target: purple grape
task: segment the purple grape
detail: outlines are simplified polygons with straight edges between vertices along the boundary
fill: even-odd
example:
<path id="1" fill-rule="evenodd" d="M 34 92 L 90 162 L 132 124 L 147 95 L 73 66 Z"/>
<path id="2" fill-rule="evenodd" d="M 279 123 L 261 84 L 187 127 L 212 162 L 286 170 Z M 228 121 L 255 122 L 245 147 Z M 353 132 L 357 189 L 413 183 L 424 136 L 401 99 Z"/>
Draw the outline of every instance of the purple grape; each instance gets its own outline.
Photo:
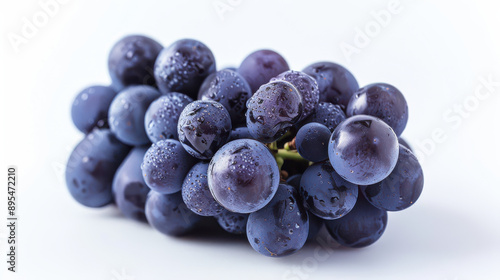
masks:
<path id="1" fill-rule="evenodd" d="M 313 214 L 323 219 L 330 220 L 339 218 L 347 214 L 354 206 L 356 202 L 358 194 L 358 186 L 348 182 L 339 176 L 328 161 L 320 163 L 316 163 L 312 165 L 303 173 L 300 184 L 300 192 L 303 199 L 305 207 Z"/>
<path id="2" fill-rule="evenodd" d="M 214 56 L 208 47 L 199 41 L 191 39 L 183 39 L 175 42 L 171 45 L 160 52 L 156 61 L 154 68 L 154 74 L 158 87 L 163 94 L 170 92 L 180 92 L 185 94 L 194 99 L 196 99 L 199 89 L 204 79 L 216 70 L 216 65 Z"/>
<path id="3" fill-rule="evenodd" d="M 280 178 L 279 169 L 277 164 L 273 156 L 265 145 L 257 141 L 249 139 L 240 139 L 228 143 L 221 148 L 217 152 L 210 162 L 208 170 L 208 183 L 211 192 L 216 201 L 229 211 L 239 213 L 249 213 L 257 211 L 266 205 L 273 197 L 278 187 Z"/>
<path id="4" fill-rule="evenodd" d="M 295 174 L 287 178 L 289 179 L 286 180 L 286 184 L 290 185 L 297 189 L 298 192 L 300 189 L 300 182 L 302 175 L 300 172 L 299 174 Z"/>
<path id="5" fill-rule="evenodd" d="M 381 120 L 371 116 L 359 115 L 347 119 L 336 128 L 331 137 L 329 145 L 329 158 L 336 172 L 343 178 L 352 183 L 362 185 L 370 185 L 381 181 L 391 173 L 395 166 L 398 158 L 399 148 L 398 140 L 391 127 L 386 124 Z"/>
<path id="6" fill-rule="evenodd" d="M 325 102 L 320 102 L 316 108 L 316 109 L 303 123 L 307 124 L 308 123 L 314 122 L 322 124 L 329 128 L 332 133 L 336 127 L 342 122 L 346 119 L 346 115 L 340 106 Z"/>
<path id="7" fill-rule="evenodd" d="M 109 107 L 113 99 L 116 95 L 116 93 L 111 87 L 105 86 L 91 86 L 82 90 L 75 98 L 71 110 L 71 114 L 74 125 L 81 131 L 87 134 L 95 127 L 100 128 L 106 128 L 108 125 L 108 113 Z"/>
<path id="8" fill-rule="evenodd" d="M 202 159 L 210 159 L 221 146 L 225 144 L 229 136 L 232 127 L 229 113 L 220 103 L 212 101 L 194 101 L 186 106 L 180 115 L 177 128 L 179 140 L 188 153 L 197 158 Z"/>
<path id="9" fill-rule="evenodd" d="M 202 86 L 198 95 L 198 100 L 210 100 L 218 102 L 226 108 L 230 116 L 233 125 L 237 125 L 245 122 L 246 102 L 253 95 L 249 85 L 241 75 L 236 72 L 229 70 L 222 70 L 215 73 L 215 75 L 211 75 L 207 78 Z M 204 84 L 208 82 L 208 86 Z"/>
<path id="10" fill-rule="evenodd" d="M 120 90 L 129 85 L 140 85 L 142 84 L 154 86 L 155 85 L 155 81 L 153 73 L 153 68 L 158 55 L 163 48 L 161 44 L 150 38 L 140 35 L 132 35 L 123 38 L 114 45 L 109 54 L 108 63 L 109 72 L 114 85 Z"/>
<path id="11" fill-rule="evenodd" d="M 302 98 L 294 86 L 287 82 L 283 81 L 275 81 L 261 86 L 257 92 L 248 100 L 247 105 L 248 110 L 246 114 L 246 120 L 247 126 L 253 138 L 265 143 L 273 142 L 277 140 L 287 132 L 301 117 L 303 110 Z"/>
<path id="12" fill-rule="evenodd" d="M 318 85 L 315 79 L 308 75 L 302 72 L 298 71 L 289 70 L 280 74 L 274 78 L 271 79 L 271 82 L 276 81 L 286 81 L 290 83 L 297 89 L 300 94 L 302 98 L 303 107 L 303 111 L 302 115 L 299 120 L 300 121 L 304 119 L 310 115 L 315 109 L 318 105 L 319 101 L 319 94 Z"/>
<path id="13" fill-rule="evenodd" d="M 253 93 L 257 91 L 261 85 L 268 83 L 270 79 L 285 71 L 289 70 L 289 66 L 283 57 L 277 53 L 271 50 L 257 50 L 246 57 L 238 68 L 238 72 L 248 83 Z"/>
<path id="14" fill-rule="evenodd" d="M 196 163 L 196 159 L 190 156 L 183 148 L 179 141 L 171 139 L 166 139 L 153 144 L 148 150 L 144 156 L 143 162 L 141 166 L 143 176 L 146 183 L 150 189 L 163 194 L 169 194 L 177 192 L 181 190 L 184 179 L 191 168 Z"/>
<path id="15" fill-rule="evenodd" d="M 405 128 L 408 120 L 408 106 L 404 97 L 400 91 L 392 85 L 381 83 L 374 83 L 359 89 L 352 97 L 346 110 L 347 116 L 362 115 L 370 115 L 379 118 L 392 127 L 397 136 L 401 135 Z"/>
<path id="16" fill-rule="evenodd" d="M 400 137 L 398 139 L 400 145 L 402 145 L 408 149 L 412 152 L 413 152 L 413 151 L 411 147 L 407 141 Z"/>
<path id="17" fill-rule="evenodd" d="M 204 162 L 200 162 L 193 166 L 185 178 L 182 187 L 182 196 L 185 203 L 188 208 L 195 213 L 202 216 L 215 216 L 220 214 L 224 208 L 216 202 L 211 193 L 208 185 L 207 172 L 209 164 Z"/>
<path id="18" fill-rule="evenodd" d="M 145 126 L 147 134 L 152 143 L 155 143 L 161 140 L 168 139 L 174 139 L 178 140 L 177 125 L 181 112 L 187 105 L 193 101 L 191 98 L 181 93 L 171 92 L 159 97 L 158 99 L 151 103 L 145 115 Z"/>
<path id="19" fill-rule="evenodd" d="M 354 76 L 345 68 L 340 65 L 330 62 L 317 62 L 305 68 L 303 72 L 313 77 L 317 81 L 319 90 L 319 102 L 327 102 L 340 105 L 340 106 L 344 111 L 347 107 L 350 99 L 354 92 L 358 90 L 359 86 Z"/>
<path id="20" fill-rule="evenodd" d="M 233 234 L 246 234 L 246 228 L 249 214 L 244 214 L 231 212 L 227 210 L 223 209 L 221 213 L 215 217 L 220 226 L 226 231 Z"/>
<path id="21" fill-rule="evenodd" d="M 307 212 L 299 201 L 299 197 L 297 192 L 292 186 L 281 184 L 278 189 L 273 199 L 263 208 L 256 212 L 250 214 L 247 224 L 247 237 L 252 247 L 261 254 L 272 257 L 279 257 L 289 255 L 302 248 L 308 238 L 309 228 L 309 220 Z"/>
<path id="22" fill-rule="evenodd" d="M 239 139 L 253 139 L 247 127 L 237 127 L 232 130 L 228 138 L 227 142 L 228 142 Z"/>
<path id="23" fill-rule="evenodd" d="M 325 126 L 318 123 L 313 122 L 307 124 L 300 128 L 295 138 L 295 144 L 297 148 L 298 153 L 305 159 L 309 161 L 316 162 L 324 161 L 328 159 L 328 144 L 330 139 L 331 133 L 329 129 Z"/>
<path id="24" fill-rule="evenodd" d="M 422 169 L 417 159 L 410 150 L 400 144 L 399 149 L 399 155 L 397 163 L 394 169 L 389 176 L 382 181 L 376 184 L 368 186 L 362 186 L 360 189 L 363 194 L 371 204 L 380 209 L 388 211 L 398 211 L 403 210 L 413 205 L 419 197 L 422 191 L 424 183 L 424 178 Z"/>
<path id="25" fill-rule="evenodd" d="M 129 153 L 116 172 L 114 176 L 112 188 L 116 204 L 122 213 L 128 218 L 146 222 L 145 211 L 145 203 L 150 190 L 145 183 L 140 167 L 147 149 L 146 147 L 136 147 Z"/>

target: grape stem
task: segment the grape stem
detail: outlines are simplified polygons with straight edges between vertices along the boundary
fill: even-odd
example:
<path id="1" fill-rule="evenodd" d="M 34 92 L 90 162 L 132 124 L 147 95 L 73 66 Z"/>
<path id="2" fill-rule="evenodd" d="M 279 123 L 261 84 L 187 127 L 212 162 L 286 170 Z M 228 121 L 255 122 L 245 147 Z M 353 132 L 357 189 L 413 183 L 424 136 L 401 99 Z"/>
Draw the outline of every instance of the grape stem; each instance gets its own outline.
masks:
<path id="1" fill-rule="evenodd" d="M 300 155 L 296 150 L 292 151 L 284 149 L 278 149 L 276 154 L 275 155 L 276 158 L 280 157 L 281 158 L 284 160 L 301 161 L 308 161 L 303 158 Z"/>

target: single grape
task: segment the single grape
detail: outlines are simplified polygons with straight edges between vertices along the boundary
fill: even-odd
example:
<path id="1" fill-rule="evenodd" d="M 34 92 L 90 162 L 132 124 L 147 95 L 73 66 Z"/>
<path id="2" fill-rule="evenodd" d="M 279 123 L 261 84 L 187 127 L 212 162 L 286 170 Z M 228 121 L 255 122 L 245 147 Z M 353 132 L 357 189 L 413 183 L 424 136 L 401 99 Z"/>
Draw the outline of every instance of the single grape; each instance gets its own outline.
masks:
<path id="1" fill-rule="evenodd" d="M 283 81 L 275 81 L 261 86 L 257 92 L 248 100 L 247 105 L 248 110 L 246 114 L 246 120 L 247 126 L 252 136 L 256 139 L 262 142 L 268 143 L 276 141 L 288 131 L 300 118 L 302 114 L 303 108 L 302 98 L 294 86 L 287 82 Z"/>
<path id="2" fill-rule="evenodd" d="M 112 187 L 113 176 L 123 160 L 128 154 L 130 147 L 118 141 L 112 133 L 107 129 L 100 130 L 94 129 L 77 145 L 70 155 L 65 172 L 66 183 L 70 193 L 76 201 L 88 207 L 101 207 L 113 202 Z"/>
<path id="3" fill-rule="evenodd" d="M 363 195 L 359 195 L 355 206 L 349 213 L 340 219 L 325 221 L 326 228 L 333 238 L 340 244 L 344 246 L 356 248 L 366 247 L 377 241 L 382 235 L 385 230 L 387 223 L 387 212 L 377 208 L 367 202 Z"/>
<path id="4" fill-rule="evenodd" d="M 398 211 L 403 210 L 413 205 L 419 197 L 422 191 L 424 183 L 424 178 L 422 169 L 417 159 L 410 150 L 400 144 L 399 149 L 399 155 L 397 163 L 394 169 L 389 176 L 382 181 L 376 184 L 368 186 L 362 186 L 360 190 L 369 202 L 377 208 L 388 211 Z"/>
<path id="5" fill-rule="evenodd" d="M 317 81 L 319 90 L 319 102 L 327 102 L 339 105 L 344 111 L 347 107 L 350 99 L 354 92 L 358 90 L 359 86 L 354 76 L 344 67 L 335 63 L 329 62 L 317 62 L 305 68 L 303 72 L 313 77 Z"/>
<path id="6" fill-rule="evenodd" d="M 146 133 L 144 123 L 145 114 L 150 104 L 161 95 L 155 88 L 148 86 L 141 85 L 139 86 L 132 86 L 128 87 L 122 91 L 115 97 L 110 106 L 108 115 L 110 128 L 119 140 L 129 145 L 133 145 L 137 146 L 147 144 L 149 143 L 149 139 Z"/>
<path id="7" fill-rule="evenodd" d="M 161 44 L 150 38 L 140 35 L 132 35 L 123 38 L 114 45 L 109 54 L 108 61 L 108 68 L 113 84 L 120 90 L 129 85 L 138 85 L 142 84 L 154 86 L 155 82 L 153 71 L 154 64 L 158 55 L 163 48 Z"/>
<path id="8" fill-rule="evenodd" d="M 246 228 L 249 214 L 244 214 L 231 212 L 227 210 L 223 209 L 221 213 L 215 217 L 220 226 L 226 231 L 233 234 L 246 234 Z"/>
<path id="9" fill-rule="evenodd" d="M 313 113 L 303 122 L 305 124 L 313 122 L 319 123 L 324 125 L 329 128 L 332 133 L 338 125 L 346 119 L 346 115 L 342 109 L 339 105 L 335 105 L 331 103 L 325 102 L 320 102 Z"/>
<path id="10" fill-rule="evenodd" d="M 254 212 L 262 208 L 272 199 L 278 187 L 280 178 L 279 169 L 277 164 L 273 156 L 265 145 L 257 141 L 249 139 L 240 139 L 228 143 L 219 149 L 210 162 L 208 170 L 208 183 L 211 192 L 216 201 L 229 211 L 240 213 L 249 213 Z"/>
<path id="11" fill-rule="evenodd" d="M 392 85 L 381 83 L 374 83 L 361 88 L 352 96 L 346 111 L 347 116 L 362 115 L 370 115 L 379 118 L 392 127 L 397 136 L 401 135 L 405 128 L 408 120 L 408 106 L 404 97 L 400 91 Z"/>
<path id="12" fill-rule="evenodd" d="M 112 189 L 116 204 L 122 213 L 128 218 L 146 222 L 145 211 L 145 204 L 147 196 L 150 190 L 144 181 L 140 167 L 147 149 L 146 147 L 136 147 L 131 150 L 116 172 L 113 180 Z"/>
<path id="13" fill-rule="evenodd" d="M 100 128 L 106 128 L 108 125 L 108 113 L 109 107 L 113 99 L 116 95 L 116 93 L 111 87 L 105 86 L 91 86 L 82 90 L 75 98 L 71 110 L 71 114 L 74 125 L 81 131 L 87 134 L 95 127 Z"/>
<path id="14" fill-rule="evenodd" d="M 392 128 L 379 119 L 371 116 L 363 115 L 358 115 L 347 119 L 336 128 L 331 137 L 329 145 L 329 158 L 335 171 L 343 178 L 352 183 L 360 185 L 370 185 L 381 181 L 391 173 L 395 166 L 398 158 L 399 148 L 398 140 Z"/>
<path id="15" fill-rule="evenodd" d="M 271 82 L 276 81 L 285 81 L 291 83 L 298 91 L 301 94 L 303 106 L 303 112 L 299 120 L 300 121 L 304 119 L 313 113 L 319 102 L 319 94 L 318 85 L 315 79 L 308 75 L 302 72 L 298 71 L 289 70 L 280 74 L 274 78 L 271 79 Z"/>
<path id="16" fill-rule="evenodd" d="M 297 189 L 298 192 L 300 189 L 300 182 L 302 175 L 302 173 L 298 173 L 291 176 L 286 180 L 286 184 L 290 185 Z"/>
<path id="17" fill-rule="evenodd" d="M 216 202 L 212 195 L 208 186 L 207 172 L 209 164 L 204 162 L 200 162 L 193 166 L 185 178 L 182 187 L 182 196 L 185 203 L 188 208 L 195 213 L 202 216 L 215 216 L 220 214 L 224 208 Z"/>
<path id="18" fill-rule="evenodd" d="M 174 139 L 178 140 L 177 125 L 181 112 L 187 105 L 193 101 L 191 98 L 181 93 L 171 92 L 159 97 L 158 99 L 151 103 L 145 115 L 145 124 L 146 132 L 151 142 L 154 143 L 164 139 Z"/>
<path id="19" fill-rule="evenodd" d="M 398 139 L 400 145 L 402 145 L 408 149 L 412 152 L 413 152 L 413 150 L 407 141 L 400 137 Z"/>
<path id="20" fill-rule="evenodd" d="M 252 92 L 255 93 L 261 85 L 268 83 L 270 79 L 290 69 L 284 58 L 279 54 L 271 50 L 257 50 L 246 57 L 238 68 L 238 72 L 249 84 Z"/>
<path id="21" fill-rule="evenodd" d="M 201 42 L 191 39 L 183 39 L 175 42 L 171 45 L 160 52 L 156 61 L 154 68 L 154 74 L 158 87 L 163 94 L 174 91 L 183 93 L 196 100 L 199 89 L 204 79 L 216 70 L 216 66 L 215 59 L 210 49 Z"/>
<path id="22" fill-rule="evenodd" d="M 220 103 L 212 101 L 194 101 L 186 106 L 180 115 L 177 128 L 179 140 L 188 153 L 197 158 L 202 159 L 210 159 L 219 148 L 226 143 L 232 128 L 230 116 L 226 109 Z"/>
<path id="23" fill-rule="evenodd" d="M 258 252 L 266 256 L 279 257 L 289 255 L 302 248 L 307 239 L 309 231 L 309 220 L 307 212 L 303 206 L 298 200 L 299 196 L 297 192 L 291 185 L 280 184 L 275 195 L 268 205 L 256 212 L 250 214 L 247 224 L 247 237 L 252 247 Z"/>
<path id="24" fill-rule="evenodd" d="M 196 163 L 196 159 L 190 156 L 183 148 L 179 141 L 171 139 L 166 139 L 153 144 L 148 150 L 144 156 L 143 162 L 141 166 L 143 176 L 145 181 L 149 188 L 157 192 L 165 194 L 169 194 L 177 192 L 181 190 L 184 179 L 191 168 Z"/>
<path id="25" fill-rule="evenodd" d="M 198 100 L 210 100 L 218 102 L 226 108 L 230 116 L 233 125 L 237 125 L 245 122 L 246 102 L 253 95 L 249 85 L 241 75 L 236 72 L 229 70 L 222 70 L 215 73 L 215 75 L 211 75 L 207 78 L 202 86 L 198 95 Z M 208 87 L 204 84 L 208 82 Z"/>
<path id="26" fill-rule="evenodd" d="M 239 139 L 253 139 L 247 127 L 237 127 L 232 130 L 228 138 L 227 142 L 228 142 Z"/>
<path id="27" fill-rule="evenodd" d="M 298 152 L 303 158 L 309 161 L 316 162 L 324 161 L 328 159 L 328 144 L 330 139 L 331 133 L 329 129 L 325 126 L 318 123 L 313 122 L 307 124 L 300 128 L 296 136 L 295 144 Z"/>
<path id="28" fill-rule="evenodd" d="M 195 214 L 187 208 L 182 199 L 182 196 L 180 192 L 169 194 L 162 194 L 155 191 L 151 191 L 148 196 L 145 208 L 146 216 L 148 223 L 161 233 L 172 236 L 177 236 L 185 234 L 191 230 L 200 222 L 202 217 Z"/>
<path id="29" fill-rule="evenodd" d="M 330 220 L 339 218 L 347 214 L 354 206 L 356 202 L 358 194 L 358 186 L 348 182 L 339 176 L 328 161 L 320 163 L 316 163 L 312 165 L 303 173 L 300 184 L 300 192 L 303 199 L 305 207 L 313 214 L 323 219 Z"/>

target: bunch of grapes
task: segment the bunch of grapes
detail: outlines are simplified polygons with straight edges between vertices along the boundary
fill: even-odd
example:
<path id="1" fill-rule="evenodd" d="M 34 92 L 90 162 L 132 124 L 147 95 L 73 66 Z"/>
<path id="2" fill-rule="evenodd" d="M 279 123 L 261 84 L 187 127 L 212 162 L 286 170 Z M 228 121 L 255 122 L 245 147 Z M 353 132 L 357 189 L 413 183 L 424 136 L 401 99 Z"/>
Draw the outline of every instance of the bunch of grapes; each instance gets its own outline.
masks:
<path id="1" fill-rule="evenodd" d="M 336 242 L 349 247 L 365 247 L 381 238 L 387 224 L 387 211 L 403 210 L 414 204 L 422 192 L 423 184 L 422 168 L 408 145 L 400 137 L 408 121 L 408 106 L 402 93 L 395 86 L 376 82 L 360 88 L 354 76 L 346 68 L 331 62 L 317 62 L 300 71 L 291 70 L 283 57 L 272 50 L 258 50 L 246 57 L 238 68 L 217 69 L 214 56 L 208 47 L 197 40 L 183 39 L 165 47 L 151 38 L 135 35 L 122 38 L 110 51 L 108 65 L 112 82 L 111 86 L 91 86 L 78 93 L 72 107 L 72 118 L 76 127 L 86 135 L 71 154 L 66 169 L 67 186 L 74 199 L 87 207 L 101 207 L 114 203 L 126 217 L 148 223 L 163 234 L 178 236 L 198 229 L 201 222 L 212 218 L 227 232 L 245 235 L 253 248 L 263 255 L 277 257 L 294 253 L 315 236 L 323 224 Z"/>

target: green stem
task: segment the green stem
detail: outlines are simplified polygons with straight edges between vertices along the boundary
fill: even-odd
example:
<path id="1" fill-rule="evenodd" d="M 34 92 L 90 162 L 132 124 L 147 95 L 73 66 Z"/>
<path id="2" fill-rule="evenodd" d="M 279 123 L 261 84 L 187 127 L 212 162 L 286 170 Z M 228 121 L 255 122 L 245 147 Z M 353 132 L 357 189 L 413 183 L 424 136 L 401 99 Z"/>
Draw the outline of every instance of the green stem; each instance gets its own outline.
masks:
<path id="1" fill-rule="evenodd" d="M 303 158 L 300 155 L 296 150 L 294 151 L 289 151 L 285 149 L 278 149 L 277 153 L 275 155 L 276 158 L 280 157 L 285 160 L 302 161 L 308 161 Z"/>
<path id="2" fill-rule="evenodd" d="M 280 172 L 284 163 L 284 159 L 281 157 L 275 155 L 275 158 L 278 165 Z"/>

